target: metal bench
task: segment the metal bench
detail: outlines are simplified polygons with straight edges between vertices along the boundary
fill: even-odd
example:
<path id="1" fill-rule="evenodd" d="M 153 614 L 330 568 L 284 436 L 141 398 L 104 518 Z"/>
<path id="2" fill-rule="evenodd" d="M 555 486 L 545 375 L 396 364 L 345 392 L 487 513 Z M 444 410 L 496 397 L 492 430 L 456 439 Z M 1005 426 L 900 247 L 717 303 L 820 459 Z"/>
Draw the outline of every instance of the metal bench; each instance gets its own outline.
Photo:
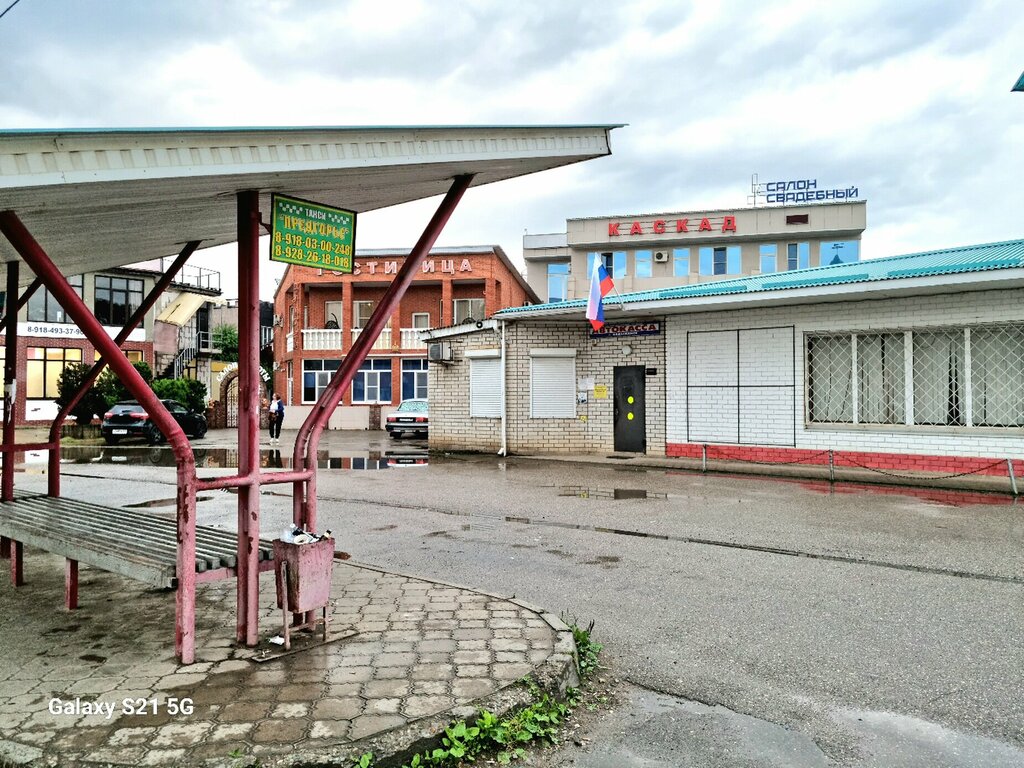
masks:
<path id="1" fill-rule="evenodd" d="M 0 504 L 0 536 L 11 540 L 12 575 L 15 585 L 22 583 L 21 545 L 27 545 L 65 557 L 67 562 L 65 604 L 68 609 L 77 608 L 78 564 L 82 563 L 162 588 L 177 589 L 177 533 L 175 521 L 140 512 L 111 507 L 65 498 L 15 492 L 15 500 Z M 196 525 L 196 546 L 195 567 L 197 583 L 232 577 L 236 574 L 238 541 L 234 532 Z M 273 544 L 260 540 L 258 550 L 260 571 L 273 569 Z"/>

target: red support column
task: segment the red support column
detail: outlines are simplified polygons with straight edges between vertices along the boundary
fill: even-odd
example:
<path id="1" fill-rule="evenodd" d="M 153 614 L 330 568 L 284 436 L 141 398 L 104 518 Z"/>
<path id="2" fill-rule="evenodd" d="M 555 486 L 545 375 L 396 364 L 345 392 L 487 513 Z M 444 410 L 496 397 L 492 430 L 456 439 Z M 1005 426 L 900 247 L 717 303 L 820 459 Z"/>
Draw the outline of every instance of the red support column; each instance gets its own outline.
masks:
<path id="1" fill-rule="evenodd" d="M 16 380 L 17 362 L 17 323 L 18 311 L 8 311 L 6 316 L 4 376 L 6 384 L 4 390 L 3 441 L 4 446 L 14 445 L 16 441 L 15 426 L 17 394 L 18 385 Z M 9 501 L 13 500 L 15 452 L 11 451 L 3 454 L 2 474 L 0 474 L 0 500 Z M 13 307 L 14 297 L 18 296 L 19 262 L 15 260 L 7 263 L 6 288 L 6 304 Z"/>
<path id="2" fill-rule="evenodd" d="M 261 385 L 259 375 L 259 198 L 257 191 L 238 192 L 237 201 L 238 251 L 239 387 L 238 434 L 239 458 L 239 476 L 256 481 L 238 487 L 237 609 L 236 638 L 251 647 L 258 643 L 259 585 L 258 551 L 260 490 L 258 481 L 259 467 L 259 426 Z"/>
<path id="3" fill-rule="evenodd" d="M 78 608 L 78 583 L 79 564 L 77 560 L 66 558 L 66 565 L 65 606 L 67 610 L 73 610 Z"/>
<path id="4" fill-rule="evenodd" d="M 293 467 L 311 469 L 311 475 L 304 488 L 300 481 L 293 486 L 293 520 L 309 530 L 316 529 L 316 455 L 320 436 L 339 401 L 341 393 L 347 389 L 360 365 L 421 267 L 422 263 L 473 179 L 472 174 L 457 177 L 407 259 L 392 282 L 350 351 L 300 428 L 293 453 Z"/>
<path id="5" fill-rule="evenodd" d="M 177 578 L 175 647 L 180 659 L 185 665 L 194 662 L 195 627 L 196 549 L 195 529 L 196 491 L 195 461 L 189 442 L 181 428 L 104 329 L 51 260 L 12 211 L 2 211 L 0 215 L 0 229 L 27 264 L 42 280 L 45 286 L 106 360 L 128 390 L 144 407 L 154 422 L 168 440 L 177 461 Z"/>
<path id="6" fill-rule="evenodd" d="M 61 409 L 51 425 L 49 436 L 49 442 L 58 444 L 49 451 L 47 479 L 48 483 L 48 496 L 60 496 L 60 438 L 62 426 L 67 417 L 99 376 L 106 365 L 106 361 L 102 357 L 92 368 L 71 400 Z M 156 284 L 138 308 L 115 338 L 114 342 L 119 347 L 142 321 L 197 247 L 201 241 L 190 241 L 182 250 L 176 259 Z"/>

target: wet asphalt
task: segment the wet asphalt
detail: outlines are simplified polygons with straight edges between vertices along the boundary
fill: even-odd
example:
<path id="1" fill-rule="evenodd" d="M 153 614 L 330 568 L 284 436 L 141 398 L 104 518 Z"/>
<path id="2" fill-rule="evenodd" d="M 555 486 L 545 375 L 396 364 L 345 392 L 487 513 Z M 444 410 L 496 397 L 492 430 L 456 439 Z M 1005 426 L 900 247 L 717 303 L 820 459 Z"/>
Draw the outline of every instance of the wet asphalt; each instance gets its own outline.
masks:
<path id="1" fill-rule="evenodd" d="M 595 722 L 591 740 L 534 758 L 538 765 L 613 766 L 1024 766 L 1024 549 L 1024 509 L 1002 496 L 926 492 L 637 469 L 487 456 L 429 456 L 422 441 L 390 441 L 380 433 L 328 433 L 319 480 L 321 528 L 331 528 L 340 546 L 360 562 L 516 596 L 594 626 L 611 673 L 631 682 L 624 703 Z M 65 449 L 65 494 L 116 496 L 124 504 L 146 503 L 151 512 L 173 514 L 173 474 L 167 449 Z M 194 444 L 208 475 L 230 472 L 232 435 L 215 432 Z M 289 488 L 265 488 L 261 503 L 264 536 L 274 537 L 290 519 Z M 198 504 L 199 523 L 234 527 L 236 499 L 229 493 L 210 492 Z M 18 487 L 44 487 L 45 478 L 31 462 Z M 267 447 L 265 462 L 275 466 L 279 458 Z"/>

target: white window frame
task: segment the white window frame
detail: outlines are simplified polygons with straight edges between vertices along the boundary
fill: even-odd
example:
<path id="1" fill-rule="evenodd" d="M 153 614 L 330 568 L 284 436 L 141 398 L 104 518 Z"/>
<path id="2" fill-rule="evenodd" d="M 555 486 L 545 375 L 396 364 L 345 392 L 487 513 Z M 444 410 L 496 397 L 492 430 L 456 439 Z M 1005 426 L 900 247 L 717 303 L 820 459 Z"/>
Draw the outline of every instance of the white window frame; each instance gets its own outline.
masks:
<path id="1" fill-rule="evenodd" d="M 421 313 L 413 313 L 411 317 L 412 328 L 418 330 L 425 330 L 431 327 L 430 315 L 428 311 Z M 417 319 L 427 318 L 424 325 L 417 325 Z"/>
<path id="2" fill-rule="evenodd" d="M 343 319 L 343 301 L 326 301 L 324 304 L 324 322 L 325 326 L 333 317 L 337 323 L 339 331 L 344 328 Z"/>
<path id="3" fill-rule="evenodd" d="M 362 329 L 369 320 L 374 310 L 376 302 L 370 301 L 352 301 L 352 329 Z M 369 305 L 369 311 L 366 316 L 365 320 L 360 318 L 361 313 L 360 308 Z"/>
<path id="4" fill-rule="evenodd" d="M 457 325 L 466 321 L 467 318 L 471 317 L 476 321 L 480 321 L 486 318 L 486 308 L 483 297 L 479 298 L 459 298 L 453 300 L 453 324 Z M 479 302 L 480 311 L 478 316 L 472 312 L 474 302 Z M 466 311 L 460 319 L 460 302 L 465 302 Z"/>
<path id="5" fill-rule="evenodd" d="M 530 349 L 531 366 L 530 377 L 530 418 L 576 418 L 576 373 L 575 360 L 578 350 L 564 348 Z M 542 375 L 547 379 L 546 386 L 541 386 L 537 375 Z"/>

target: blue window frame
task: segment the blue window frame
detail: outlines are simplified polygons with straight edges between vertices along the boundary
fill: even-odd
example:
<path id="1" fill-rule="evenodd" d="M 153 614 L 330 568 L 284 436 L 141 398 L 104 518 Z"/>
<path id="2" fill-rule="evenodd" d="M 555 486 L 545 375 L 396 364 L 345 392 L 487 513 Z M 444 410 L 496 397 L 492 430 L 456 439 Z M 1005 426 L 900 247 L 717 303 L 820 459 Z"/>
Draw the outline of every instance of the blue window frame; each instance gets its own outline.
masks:
<path id="1" fill-rule="evenodd" d="M 413 399 L 426 399 L 428 395 L 428 361 L 424 359 L 402 360 L 402 400 Z"/>
<path id="2" fill-rule="evenodd" d="M 352 403 L 392 403 L 392 395 L 391 378 L 392 364 L 390 359 L 367 359 L 360 367 L 356 373 L 352 384 Z"/>
<path id="3" fill-rule="evenodd" d="M 626 274 L 626 251 L 615 251 L 613 252 L 592 252 L 588 253 L 587 269 L 587 278 L 588 282 L 593 272 L 594 260 L 598 257 L 602 258 L 605 268 L 614 279 L 624 278 Z"/>
<path id="4" fill-rule="evenodd" d="M 334 373 L 340 366 L 340 360 L 309 359 L 303 361 L 303 403 L 315 403 L 326 387 Z"/>
<path id="5" fill-rule="evenodd" d="M 760 259 L 760 271 L 764 274 L 777 272 L 777 244 L 762 244 L 759 249 Z"/>
<path id="6" fill-rule="evenodd" d="M 634 273 L 637 278 L 650 278 L 653 274 L 652 270 L 653 258 L 652 250 L 637 250 L 634 254 L 634 261 L 635 271 Z"/>
<path id="7" fill-rule="evenodd" d="M 566 263 L 548 263 L 547 270 L 548 302 L 559 302 L 568 300 L 568 276 L 570 273 L 570 265 L 567 261 Z"/>
<path id="8" fill-rule="evenodd" d="M 690 252 L 689 248 L 677 248 L 673 250 L 673 277 L 684 277 L 689 275 L 690 269 Z"/>
<path id="9" fill-rule="evenodd" d="M 823 266 L 840 263 L 850 263 L 859 261 L 859 241 L 833 241 L 820 243 L 820 257 L 819 264 Z"/>
<path id="10" fill-rule="evenodd" d="M 741 248 L 737 245 L 727 247 L 703 247 L 699 249 L 700 275 L 736 275 L 741 273 Z"/>
<path id="11" fill-rule="evenodd" d="M 801 243 L 789 243 L 787 246 L 787 269 L 792 270 L 809 268 L 809 243 L 803 242 Z"/>

